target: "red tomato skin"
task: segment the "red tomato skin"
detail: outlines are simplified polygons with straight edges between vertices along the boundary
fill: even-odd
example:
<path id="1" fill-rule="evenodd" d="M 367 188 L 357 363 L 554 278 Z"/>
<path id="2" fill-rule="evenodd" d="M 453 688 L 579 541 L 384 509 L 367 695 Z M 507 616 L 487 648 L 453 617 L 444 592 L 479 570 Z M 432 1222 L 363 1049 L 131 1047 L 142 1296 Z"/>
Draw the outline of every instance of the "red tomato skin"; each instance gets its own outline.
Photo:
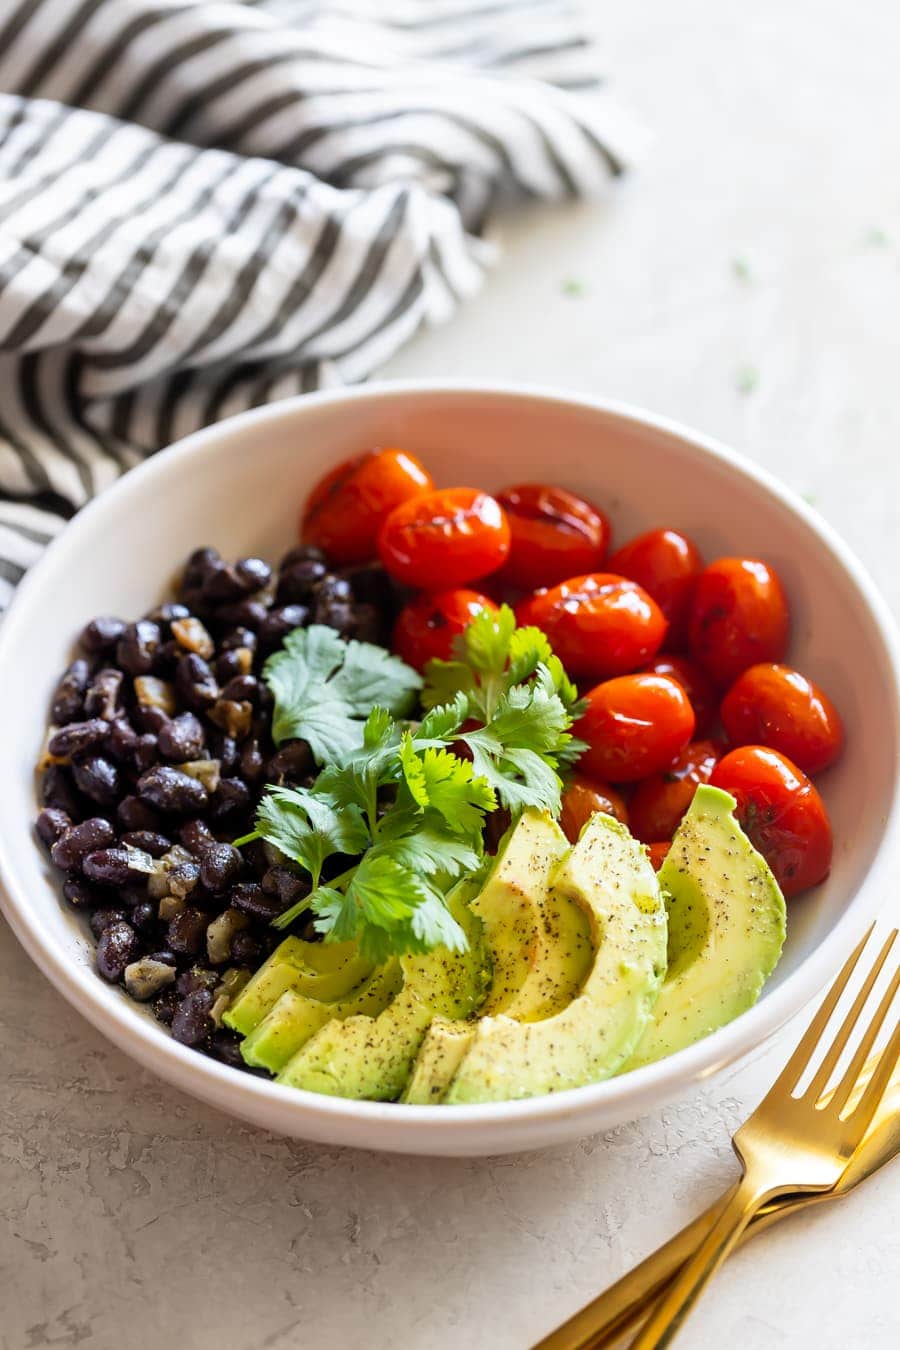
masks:
<path id="1" fill-rule="evenodd" d="M 634 782 L 666 769 L 692 739 L 695 718 L 686 694 L 677 682 L 665 676 L 637 674 L 612 678 L 587 692 L 587 710 L 572 729 L 574 734 L 589 744 L 579 763 L 579 768 L 588 775 L 615 783 Z"/>
<path id="2" fill-rule="evenodd" d="M 752 559 L 728 557 L 715 561 L 704 570 L 696 582 L 689 619 L 689 652 L 719 687 L 728 687 L 747 668 L 761 662 L 778 662 L 785 656 L 789 635 L 789 611 L 784 589 L 776 573 L 764 562 Z"/>
<path id="3" fill-rule="evenodd" d="M 786 897 L 791 897 L 823 881 L 829 874 L 833 849 L 832 831 L 826 808 L 818 791 L 806 775 L 783 754 L 764 746 L 744 746 L 731 751 L 721 759 L 711 775 L 710 782 L 733 796 L 737 802 L 736 816 L 754 845 L 765 857 Z"/>
<path id="4" fill-rule="evenodd" d="M 665 636 L 666 621 L 655 601 L 636 583 L 610 573 L 592 573 L 572 578 L 554 587 L 541 590 L 523 600 L 515 609 L 519 625 L 533 624 L 545 632 L 554 650 L 570 674 L 579 679 L 601 680 L 634 672 L 656 654 Z"/>
<path id="5" fill-rule="evenodd" d="M 686 642 L 688 618 L 694 587 L 703 566 L 701 555 L 695 544 L 686 536 L 675 530 L 664 528 L 647 532 L 631 540 L 614 553 L 608 563 L 609 570 L 634 580 L 643 587 L 659 606 L 669 624 L 666 640 L 667 648 L 678 649 Z"/>
<path id="6" fill-rule="evenodd" d="M 726 695 L 721 706 L 722 723 L 732 745 L 762 744 L 780 751 L 809 776 L 822 771 L 839 758 L 844 742 L 843 724 L 837 709 L 825 693 L 814 683 L 795 670 L 783 665 L 763 663 L 751 667 L 741 675 Z"/>
<path id="7" fill-rule="evenodd" d="M 605 812 L 626 825 L 629 821 L 628 808 L 622 795 L 607 783 L 592 780 L 576 773 L 566 785 L 563 792 L 560 825 L 570 843 L 576 843 L 583 827 L 595 812 Z"/>
<path id="8" fill-rule="evenodd" d="M 402 502 L 434 488 L 432 477 L 416 457 L 400 449 L 386 448 L 364 453 L 341 463 L 318 482 L 307 500 L 301 517 L 300 542 L 321 548 L 333 565 L 348 565 L 368 561 L 376 556 L 378 531 L 387 514 Z"/>
<path id="9" fill-rule="evenodd" d="M 496 495 L 510 523 L 511 545 L 509 557 L 498 580 L 511 587 L 526 591 L 552 586 L 571 576 L 601 570 L 609 546 L 610 528 L 607 517 L 593 504 L 562 488 L 539 484 L 523 484 L 504 489 Z"/>
<path id="10" fill-rule="evenodd" d="M 658 872 L 671 848 L 671 841 L 654 841 L 648 845 L 649 858 L 654 870 Z"/>
<path id="11" fill-rule="evenodd" d="M 645 667 L 646 672 L 669 676 L 677 681 L 685 690 L 695 714 L 696 725 L 695 733 L 698 738 L 706 737 L 716 723 L 719 701 L 718 692 L 707 674 L 694 662 L 683 656 L 662 652 Z"/>
<path id="12" fill-rule="evenodd" d="M 378 553 L 387 571 L 406 584 L 427 590 L 438 591 L 459 587 L 497 570 L 506 561 L 510 546 L 510 528 L 504 512 L 495 498 L 477 489 L 462 487 L 429 492 L 400 504 L 384 520 L 378 538 Z"/>
<path id="13" fill-rule="evenodd" d="M 629 809 L 631 829 L 638 839 L 648 844 L 671 838 L 692 801 L 697 788 L 702 783 L 707 783 L 722 753 L 721 747 L 715 741 L 697 740 L 690 743 L 664 772 L 644 779 L 637 787 L 630 801 Z"/>
<path id="14" fill-rule="evenodd" d="M 414 599 L 401 610 L 394 627 L 392 641 L 393 650 L 408 664 L 421 672 L 431 659 L 450 660 L 452 653 L 453 639 L 464 631 L 473 618 L 485 609 L 496 612 L 498 606 L 488 597 L 473 590 L 460 588 L 435 594 L 423 594 Z"/>

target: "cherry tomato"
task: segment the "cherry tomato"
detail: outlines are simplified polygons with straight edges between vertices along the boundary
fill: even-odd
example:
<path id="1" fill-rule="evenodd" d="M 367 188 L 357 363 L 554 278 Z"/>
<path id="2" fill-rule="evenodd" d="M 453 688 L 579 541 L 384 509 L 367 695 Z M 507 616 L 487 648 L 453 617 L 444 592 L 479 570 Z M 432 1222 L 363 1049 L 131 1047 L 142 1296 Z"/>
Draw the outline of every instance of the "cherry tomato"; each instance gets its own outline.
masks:
<path id="1" fill-rule="evenodd" d="M 645 667 L 646 672 L 669 676 L 677 681 L 685 690 L 695 714 L 697 737 L 704 737 L 715 723 L 718 709 L 718 694 L 712 682 L 703 670 L 688 658 L 673 654 L 661 653 Z"/>
<path id="2" fill-rule="evenodd" d="M 520 603 L 516 610 L 518 624 L 532 624 L 543 630 L 569 673 L 577 678 L 598 680 L 625 674 L 636 670 L 656 654 L 665 635 L 666 622 L 654 600 L 636 583 L 610 573 L 592 573 L 572 578 L 552 588 L 540 590 Z"/>
<path id="3" fill-rule="evenodd" d="M 789 612 L 784 590 L 776 573 L 763 562 L 745 558 L 721 558 L 707 567 L 697 581 L 692 602 L 689 623 L 689 638 L 691 654 L 719 686 L 727 687 L 745 670 L 756 663 L 781 660 L 786 652 L 789 632 Z"/>
<path id="4" fill-rule="evenodd" d="M 405 606 L 398 616 L 393 632 L 392 648 L 405 662 L 421 671 L 431 659 L 449 660 L 452 654 L 452 639 L 463 632 L 473 618 L 484 609 L 496 611 L 497 607 L 490 598 L 474 590 L 458 589 L 433 594 L 423 594 Z"/>
<path id="5" fill-rule="evenodd" d="M 766 663 L 753 666 L 741 675 L 723 700 L 721 708 L 722 722 L 730 741 L 737 746 L 755 743 L 769 746 L 788 756 L 804 773 L 813 774 L 824 769 L 838 757 L 843 745 L 843 726 L 836 708 L 820 688 L 798 672 L 784 665 Z"/>
<path id="6" fill-rule="evenodd" d="M 628 810 L 622 795 L 608 784 L 591 780 L 580 775 L 574 775 L 563 790 L 560 826 L 570 843 L 576 843 L 583 827 L 595 812 L 602 812 L 612 816 L 623 823 L 628 825 Z"/>
<path id="7" fill-rule="evenodd" d="M 665 643 L 671 647 L 680 647 L 686 639 L 689 608 L 696 580 L 702 570 L 703 564 L 699 551 L 688 537 L 672 529 L 656 529 L 639 536 L 624 545 L 609 560 L 609 570 L 638 582 L 657 603 L 670 624 Z"/>
<path id="8" fill-rule="evenodd" d="M 590 775 L 615 783 L 632 782 L 663 771 L 688 744 L 694 731 L 695 718 L 686 694 L 680 684 L 664 675 L 635 674 L 609 680 L 588 691 L 586 712 L 573 728 L 574 734 L 588 743 L 579 766 Z"/>
<path id="9" fill-rule="evenodd" d="M 525 484 L 505 489 L 498 494 L 498 499 L 508 517 L 511 533 L 511 551 L 501 579 L 511 586 L 526 590 L 553 585 L 569 577 L 599 569 L 604 563 L 611 532 L 607 518 L 592 504 L 562 488 L 535 484 Z"/>
<path id="10" fill-rule="evenodd" d="M 671 838 L 692 801 L 698 785 L 707 782 L 721 755 L 721 749 L 714 741 L 703 740 L 691 742 L 664 772 L 645 779 L 638 786 L 630 803 L 630 821 L 632 832 L 642 841 L 648 843 Z"/>
<path id="11" fill-rule="evenodd" d="M 651 864 L 655 871 L 659 871 L 671 847 L 671 841 L 654 841 L 648 845 L 649 856 Z"/>
<path id="12" fill-rule="evenodd" d="M 390 448 L 370 451 L 345 461 L 320 480 L 308 498 L 301 520 L 301 542 L 323 549 L 332 565 L 347 565 L 367 561 L 375 557 L 378 531 L 386 515 L 400 503 L 433 489 L 433 480 L 420 461 L 403 450 Z"/>
<path id="13" fill-rule="evenodd" d="M 831 826 L 824 803 L 816 788 L 803 772 L 778 751 L 762 746 L 744 746 L 724 755 L 709 778 L 712 784 L 730 793 L 737 801 L 737 817 L 756 848 L 763 854 L 786 896 L 792 896 L 824 880 L 829 873 L 833 847 Z"/>
<path id="14" fill-rule="evenodd" d="M 396 507 L 382 524 L 378 540 L 378 552 L 387 571 L 407 584 L 434 591 L 460 586 L 493 572 L 505 562 L 510 549 L 510 529 L 505 514 L 496 499 L 477 489 L 463 487 L 433 491 L 407 501 Z"/>

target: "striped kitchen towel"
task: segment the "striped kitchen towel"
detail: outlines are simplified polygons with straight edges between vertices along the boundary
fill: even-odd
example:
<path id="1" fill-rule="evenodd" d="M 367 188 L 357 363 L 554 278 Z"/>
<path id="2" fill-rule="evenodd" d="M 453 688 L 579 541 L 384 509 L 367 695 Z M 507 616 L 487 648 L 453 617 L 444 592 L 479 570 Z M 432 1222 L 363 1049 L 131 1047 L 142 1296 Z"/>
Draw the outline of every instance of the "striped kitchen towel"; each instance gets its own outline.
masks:
<path id="1" fill-rule="evenodd" d="M 497 201 L 593 194 L 621 172 L 632 150 L 633 132 L 597 79 L 594 52 L 566 0 L 6 0 L 0 6 L 0 605 L 52 535 L 95 492 L 155 449 L 202 425 L 254 405 L 325 385 L 367 378 L 423 324 L 443 321 L 476 289 L 492 253 L 481 236 L 487 212 Z"/>

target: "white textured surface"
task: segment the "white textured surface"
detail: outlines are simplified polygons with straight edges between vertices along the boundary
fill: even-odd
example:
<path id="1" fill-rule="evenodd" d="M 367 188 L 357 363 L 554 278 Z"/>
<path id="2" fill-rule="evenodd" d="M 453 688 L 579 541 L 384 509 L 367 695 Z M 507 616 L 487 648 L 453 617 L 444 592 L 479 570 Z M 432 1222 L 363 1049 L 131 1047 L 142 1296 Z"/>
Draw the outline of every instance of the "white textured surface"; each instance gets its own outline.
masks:
<path id="1" fill-rule="evenodd" d="M 79 1021 L 0 931 L 0 1348 L 10 1350 L 82 1345 L 92 1350 L 146 1350 L 168 1342 L 195 1350 L 306 1347 L 526 1347 L 702 1208 L 735 1175 L 729 1135 L 771 1082 L 787 1041 L 680 1106 L 573 1147 L 498 1161 L 429 1162 L 346 1153 L 286 1142 L 228 1121 L 156 1084 Z M 545 212 L 504 228 L 506 258 L 482 295 L 449 329 L 427 336 L 393 365 L 391 374 L 510 376 L 625 398 L 682 419 L 743 450 L 807 494 L 861 554 L 897 611 L 900 607 L 900 413 L 896 397 L 900 328 L 900 91 L 896 78 L 900 9 L 884 0 L 762 0 L 754 6 L 712 0 L 648 1 L 609 9 L 604 24 L 618 85 L 658 134 L 653 156 L 610 206 Z M 732 1260 L 679 1341 L 689 1350 L 725 1343 L 755 1350 L 776 1346 L 889 1347 L 900 1341 L 898 1305 L 900 1170 L 896 1165 L 841 1204 L 789 1222 Z M 758 371 L 756 390 L 739 393 L 740 372 Z M 750 268 L 750 282 L 735 275 L 737 257 Z M 577 297 L 562 290 L 568 278 L 584 287 Z"/>

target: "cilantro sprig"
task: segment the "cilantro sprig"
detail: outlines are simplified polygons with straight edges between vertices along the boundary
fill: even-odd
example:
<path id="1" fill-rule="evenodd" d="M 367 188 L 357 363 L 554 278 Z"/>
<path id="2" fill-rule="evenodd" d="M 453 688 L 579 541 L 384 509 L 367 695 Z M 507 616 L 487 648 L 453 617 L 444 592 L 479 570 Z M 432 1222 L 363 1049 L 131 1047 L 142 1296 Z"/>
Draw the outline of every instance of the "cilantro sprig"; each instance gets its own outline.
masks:
<path id="1" fill-rule="evenodd" d="M 454 644 L 453 660 L 429 662 L 425 682 L 399 659 L 370 644 L 344 641 L 319 625 L 290 634 L 281 651 L 267 661 L 264 675 L 274 695 L 273 736 L 276 741 L 305 738 L 322 769 L 311 788 L 271 787 L 258 807 L 255 830 L 238 844 L 262 837 L 309 875 L 310 893 L 273 922 L 282 929 L 309 910 L 325 940 L 357 939 L 362 953 L 377 963 L 403 951 L 424 952 L 438 946 L 464 950 L 466 937 L 446 905 L 447 894 L 458 879 L 482 867 L 484 818 L 500 804 L 514 816 L 529 805 L 559 811 L 561 784 L 558 769 L 575 761 L 584 746 L 569 731 L 581 711 L 577 693 L 543 633 L 534 628 L 517 628 L 511 609 L 479 614 Z M 417 723 L 407 720 L 418 690 L 425 712 Z"/>

